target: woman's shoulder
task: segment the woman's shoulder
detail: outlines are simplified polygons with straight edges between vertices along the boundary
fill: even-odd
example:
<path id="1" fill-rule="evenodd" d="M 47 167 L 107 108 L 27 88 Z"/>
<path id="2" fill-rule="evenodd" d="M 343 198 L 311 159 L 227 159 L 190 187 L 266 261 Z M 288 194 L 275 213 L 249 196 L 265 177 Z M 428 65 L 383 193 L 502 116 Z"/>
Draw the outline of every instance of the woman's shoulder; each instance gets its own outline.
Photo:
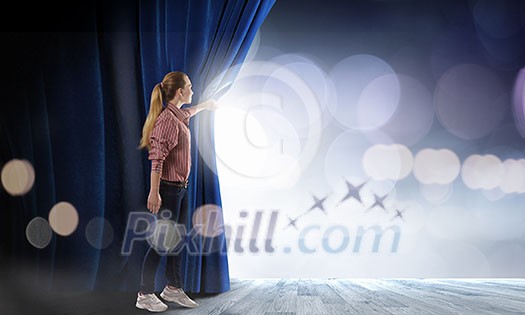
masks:
<path id="1" fill-rule="evenodd" d="M 153 129 L 157 129 L 162 126 L 169 122 L 168 119 L 170 118 L 166 116 L 165 110 L 163 110 L 157 117 L 155 120 Z"/>
<path id="2" fill-rule="evenodd" d="M 176 117 L 175 117 L 173 113 L 172 113 L 166 108 L 164 108 L 159 115 L 156 120 L 156 123 L 160 122 L 169 121 L 174 121 Z"/>

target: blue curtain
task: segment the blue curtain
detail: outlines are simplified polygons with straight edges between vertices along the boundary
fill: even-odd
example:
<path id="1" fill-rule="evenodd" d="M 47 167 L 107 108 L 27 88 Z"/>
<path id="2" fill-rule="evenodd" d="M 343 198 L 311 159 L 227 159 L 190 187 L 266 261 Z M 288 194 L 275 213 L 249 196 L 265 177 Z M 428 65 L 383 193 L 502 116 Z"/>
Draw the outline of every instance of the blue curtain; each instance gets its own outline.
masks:
<path id="1" fill-rule="evenodd" d="M 236 75 L 235 71 L 224 71 L 243 61 L 255 34 L 272 7 L 274 0 L 258 0 L 238 1 L 215 0 L 201 1 L 181 0 L 177 1 L 91 2 L 79 4 L 82 14 L 75 21 L 81 24 L 83 30 L 74 32 L 22 33 L 5 33 L 1 35 L 4 46 L 9 48 L 2 60 L 3 71 L 1 117 L 0 166 L 13 159 L 26 159 L 34 166 L 35 182 L 33 188 L 23 196 L 12 196 L 2 189 L 0 209 L 2 213 L 0 255 L 1 270 L 10 273 L 5 283 L 18 283 L 23 279 L 32 279 L 48 288 L 103 289 L 137 290 L 146 241 L 135 243 L 131 255 L 121 255 L 121 249 L 129 213 L 144 211 L 149 186 L 150 166 L 146 152 L 137 150 L 143 124 L 148 111 L 151 90 L 167 72 L 177 70 L 188 72 L 194 87 L 194 105 L 199 101 L 201 92 L 213 82 L 230 82 Z M 214 163 L 205 163 L 198 152 L 198 145 L 213 145 L 213 113 L 202 112 L 192 119 L 192 169 L 190 181 L 190 210 L 205 204 L 221 205 L 219 184 Z M 201 256 L 187 255 L 182 266 L 188 292 L 222 293 L 230 288 L 227 256 L 218 254 Z M 74 233 L 66 237 L 54 234 L 49 245 L 42 249 L 35 248 L 26 239 L 26 226 L 36 216 L 47 219 L 50 209 L 61 200 L 73 204 L 79 213 L 79 223 Z M 86 231 L 94 232 L 88 225 L 95 218 L 104 218 L 110 225 L 96 226 L 94 236 L 100 240 L 110 240 L 107 247 L 97 249 L 90 244 Z M 200 239 L 200 247 L 208 240 Z"/>

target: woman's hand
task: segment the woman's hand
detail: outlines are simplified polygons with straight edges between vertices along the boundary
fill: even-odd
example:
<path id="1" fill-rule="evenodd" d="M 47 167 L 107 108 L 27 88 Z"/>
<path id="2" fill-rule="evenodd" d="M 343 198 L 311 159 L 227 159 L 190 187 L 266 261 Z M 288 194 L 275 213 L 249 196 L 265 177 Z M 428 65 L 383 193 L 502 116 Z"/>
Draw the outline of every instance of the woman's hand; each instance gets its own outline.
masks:
<path id="1" fill-rule="evenodd" d="M 147 207 L 150 212 L 154 214 L 158 213 L 159 210 L 162 202 L 159 192 L 150 191 L 147 202 Z"/>
<path id="2" fill-rule="evenodd" d="M 215 110 L 219 108 L 219 103 L 214 99 L 210 99 L 206 101 L 205 100 L 206 107 L 205 105 L 206 109 L 211 110 Z"/>
<path id="3" fill-rule="evenodd" d="M 213 99 L 209 99 L 205 101 L 200 103 L 199 104 L 189 108 L 190 112 L 190 117 L 194 116 L 195 115 L 201 111 L 206 109 L 209 110 L 217 110 L 215 109 L 219 108 L 219 104 Z"/>

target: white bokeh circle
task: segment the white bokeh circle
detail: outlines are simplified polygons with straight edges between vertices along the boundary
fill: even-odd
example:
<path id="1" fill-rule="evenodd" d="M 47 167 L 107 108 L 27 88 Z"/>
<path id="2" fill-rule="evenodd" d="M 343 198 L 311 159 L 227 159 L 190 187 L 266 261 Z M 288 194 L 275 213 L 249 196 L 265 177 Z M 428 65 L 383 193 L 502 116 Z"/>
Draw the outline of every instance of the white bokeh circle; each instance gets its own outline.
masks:
<path id="1" fill-rule="evenodd" d="M 153 222 L 152 226 L 153 232 L 147 236 L 146 241 L 159 253 L 169 253 L 177 249 L 178 246 L 186 235 L 182 234 L 185 232 L 184 226 L 178 224 L 171 220 L 167 219 L 158 219 Z"/>
<path id="2" fill-rule="evenodd" d="M 449 200 L 452 195 L 453 191 L 453 184 L 426 184 L 420 183 L 419 187 L 421 194 L 426 200 L 435 205 L 442 204 Z"/>
<path id="3" fill-rule="evenodd" d="M 485 198 L 490 201 L 493 202 L 500 200 L 506 197 L 508 195 L 500 189 L 498 188 L 494 188 L 492 189 L 484 189 L 482 190 L 482 194 L 484 197 Z"/>
<path id="4" fill-rule="evenodd" d="M 359 178 L 358 182 L 355 183 L 356 185 L 368 178 L 362 166 L 362 159 L 365 152 L 372 144 L 358 132 L 350 130 L 346 130 L 332 140 L 326 152 L 324 164 L 324 172 L 327 182 L 335 189 L 341 185 L 343 178 Z"/>
<path id="5" fill-rule="evenodd" d="M 508 194 L 513 193 L 525 193 L 525 168 L 523 167 L 525 163 L 525 159 L 517 160 L 512 159 L 508 159 L 502 162 L 503 168 L 503 172 L 502 176 L 500 180 L 499 188 L 504 192 Z"/>
<path id="6" fill-rule="evenodd" d="M 387 62 L 375 56 L 369 55 L 353 55 L 338 62 L 330 72 L 330 77 L 334 85 L 336 93 L 330 103 L 328 108 L 339 123 L 348 128 L 356 130 L 372 130 L 382 126 L 392 117 L 398 106 L 400 95 L 400 84 L 395 72 Z"/>
<path id="7" fill-rule="evenodd" d="M 312 117 L 316 124 L 319 124 L 323 127 L 319 131 L 329 126 L 333 118 L 328 109 L 328 105 L 335 94 L 335 88 L 328 74 L 313 60 L 309 57 L 297 54 L 284 54 L 271 59 L 270 61 L 282 65 L 283 68 L 299 75 L 308 85 L 316 96 L 320 110 L 320 114 L 317 118 L 319 121 Z M 293 98 L 287 97 L 287 105 L 284 109 L 286 117 L 297 129 L 298 134 L 302 137 L 308 133 L 309 125 L 312 121 L 303 117 L 305 115 L 302 104 L 294 104 Z M 278 86 L 271 87 L 276 82 L 267 81 L 265 89 L 277 90 Z M 300 102 L 296 97 L 295 103 Z M 278 67 L 276 75 L 280 71 Z"/>
<path id="8" fill-rule="evenodd" d="M 463 181 L 466 186 L 472 189 L 492 189 L 498 187 L 504 172 L 504 168 L 500 159 L 494 155 L 481 155 L 475 154 L 468 157 L 463 163 L 461 171 L 461 176 Z"/>
<path id="9" fill-rule="evenodd" d="M 413 155 L 409 148 L 403 145 L 397 144 L 386 145 L 380 144 L 376 144 L 367 149 L 363 156 L 362 162 L 365 173 L 370 177 L 376 180 L 383 180 L 388 179 L 397 181 L 404 178 L 409 175 L 412 170 L 413 164 Z"/>
<path id="10" fill-rule="evenodd" d="M 387 134 L 392 138 L 394 142 L 406 145 L 412 145 L 418 142 L 426 136 L 431 129 L 434 119 L 434 109 L 432 103 L 432 95 L 426 86 L 416 79 L 406 75 L 397 74 L 401 90 L 399 105 L 390 119 L 380 127 L 381 131 Z"/>
<path id="11" fill-rule="evenodd" d="M 440 184 L 445 185 L 453 182 L 459 174 L 461 166 L 461 163 L 458 157 L 453 151 L 446 149 L 423 149 L 417 153 L 414 159 L 414 166 L 413 170 L 415 178 L 422 184 Z"/>

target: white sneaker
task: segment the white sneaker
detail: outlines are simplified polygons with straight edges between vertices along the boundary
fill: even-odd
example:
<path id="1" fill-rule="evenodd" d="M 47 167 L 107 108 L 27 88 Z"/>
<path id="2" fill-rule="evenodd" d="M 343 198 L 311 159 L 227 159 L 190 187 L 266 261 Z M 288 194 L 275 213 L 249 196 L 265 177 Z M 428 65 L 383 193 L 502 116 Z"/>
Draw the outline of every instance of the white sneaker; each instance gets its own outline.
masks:
<path id="1" fill-rule="evenodd" d="M 167 286 L 166 286 L 160 295 L 163 299 L 170 302 L 174 302 L 184 307 L 191 308 L 197 307 L 199 304 L 194 301 L 186 295 L 184 291 L 180 288 L 174 289 L 172 289 Z"/>
<path id="2" fill-rule="evenodd" d="M 137 308 L 141 309 L 145 309 L 151 312 L 162 312 L 164 311 L 169 307 L 159 299 L 154 293 L 148 294 L 143 294 L 139 293 L 137 297 L 136 306 Z"/>

